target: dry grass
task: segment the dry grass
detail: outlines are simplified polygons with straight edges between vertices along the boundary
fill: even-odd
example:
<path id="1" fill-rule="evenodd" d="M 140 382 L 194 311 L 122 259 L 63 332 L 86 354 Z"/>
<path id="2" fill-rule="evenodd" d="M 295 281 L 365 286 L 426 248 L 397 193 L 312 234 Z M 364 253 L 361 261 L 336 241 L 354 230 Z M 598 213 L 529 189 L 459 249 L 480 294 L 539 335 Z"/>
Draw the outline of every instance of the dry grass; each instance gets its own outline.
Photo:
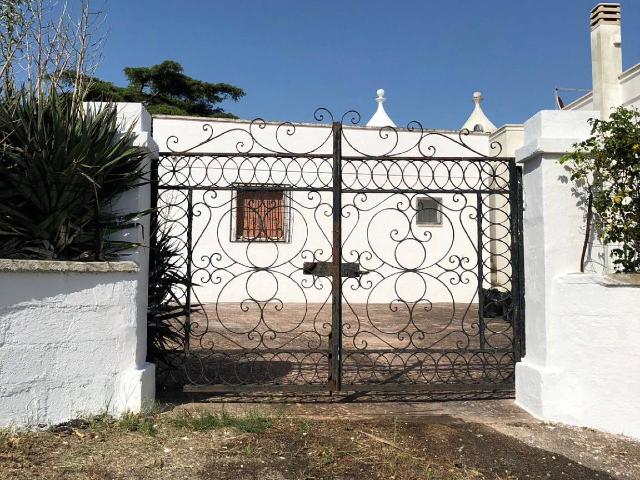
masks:
<path id="1" fill-rule="evenodd" d="M 307 479 L 462 480 L 504 480 L 548 478 L 597 478 L 588 470 L 555 472 L 553 465 L 546 464 L 543 469 L 538 465 L 541 452 L 479 425 L 453 425 L 402 421 L 386 418 L 375 421 L 315 421 L 275 414 L 266 414 L 256 410 L 237 415 L 206 410 L 177 410 L 143 415 L 128 414 L 117 420 L 104 415 L 68 423 L 46 431 L 20 433 L 7 431 L 0 432 L 0 479 L 88 479 L 111 480 L 118 479 L 269 480 Z M 608 478 L 600 472 L 600 480 Z"/>

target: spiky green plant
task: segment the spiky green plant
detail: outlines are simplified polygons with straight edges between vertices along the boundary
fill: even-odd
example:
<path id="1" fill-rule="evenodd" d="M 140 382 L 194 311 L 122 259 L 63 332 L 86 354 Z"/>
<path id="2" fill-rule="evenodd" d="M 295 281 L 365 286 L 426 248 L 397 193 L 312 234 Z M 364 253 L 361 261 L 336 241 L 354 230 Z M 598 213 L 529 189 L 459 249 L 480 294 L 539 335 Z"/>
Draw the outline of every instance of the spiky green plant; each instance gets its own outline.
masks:
<path id="1" fill-rule="evenodd" d="M 70 98 L 52 91 L 47 95 L 37 95 L 24 90 L 12 96 L 5 96 L 0 99 L 0 258 L 76 260 L 107 260 L 117 258 L 122 251 L 131 247 L 131 243 L 115 240 L 111 237 L 114 232 L 134 226 L 138 217 L 145 212 L 131 212 L 121 215 L 113 211 L 113 201 L 125 192 L 144 183 L 146 148 L 134 145 L 135 135 L 132 131 L 122 132 L 118 127 L 118 117 L 114 105 L 104 105 L 99 110 L 73 106 Z"/>
<path id="2" fill-rule="evenodd" d="M 187 305 L 185 300 L 187 291 L 192 288 L 194 284 L 181 266 L 182 258 L 178 242 L 167 227 L 159 224 L 155 218 L 152 222 L 152 240 L 148 295 L 147 328 L 147 355 L 149 360 L 157 363 L 159 369 L 175 370 L 180 361 L 186 336 L 189 334 L 186 322 L 187 314 L 193 314 L 201 310 L 201 306 L 197 304 Z M 166 372 L 172 374 L 176 372 Z"/>

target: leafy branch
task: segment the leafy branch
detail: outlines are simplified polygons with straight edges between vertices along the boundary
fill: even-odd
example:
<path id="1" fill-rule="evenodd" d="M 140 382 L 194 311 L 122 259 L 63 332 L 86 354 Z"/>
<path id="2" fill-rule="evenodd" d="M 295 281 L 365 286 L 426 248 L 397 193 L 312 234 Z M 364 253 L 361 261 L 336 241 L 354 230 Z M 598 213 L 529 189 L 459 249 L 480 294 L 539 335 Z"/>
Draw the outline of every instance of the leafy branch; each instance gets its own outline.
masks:
<path id="1" fill-rule="evenodd" d="M 571 172 L 571 179 L 578 190 L 585 192 L 589 200 L 587 207 L 587 229 L 585 239 L 585 247 L 591 236 L 593 227 L 600 236 L 604 244 L 613 246 L 611 254 L 616 272 L 640 272 L 640 111 L 634 108 L 619 107 L 611 115 L 609 120 L 590 119 L 591 129 L 591 137 L 575 145 L 574 151 L 561 158 L 560 163 L 567 166 Z M 583 248 L 580 271 L 584 271 L 584 259 L 587 248 Z"/>

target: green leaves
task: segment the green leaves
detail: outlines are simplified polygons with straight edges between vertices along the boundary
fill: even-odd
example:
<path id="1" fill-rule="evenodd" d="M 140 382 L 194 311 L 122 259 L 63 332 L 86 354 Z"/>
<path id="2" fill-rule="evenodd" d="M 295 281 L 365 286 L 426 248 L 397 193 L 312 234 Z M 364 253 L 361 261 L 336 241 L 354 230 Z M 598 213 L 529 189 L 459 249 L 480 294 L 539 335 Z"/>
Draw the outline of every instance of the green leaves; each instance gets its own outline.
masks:
<path id="1" fill-rule="evenodd" d="M 607 121 L 595 119 L 591 121 L 591 137 L 575 146 L 575 150 L 561 159 L 561 163 L 567 165 L 571 171 L 571 178 L 575 185 L 592 192 L 597 231 L 601 234 L 602 242 L 613 246 L 611 251 L 615 270 L 622 272 L 640 272 L 640 112 L 634 108 L 619 107 Z"/>
<path id="2" fill-rule="evenodd" d="M 119 217 L 110 207 L 119 195 L 144 182 L 144 161 L 148 153 L 145 148 L 134 146 L 135 135 L 131 132 L 123 133 L 118 130 L 116 109 L 112 106 L 106 106 L 98 111 L 85 111 L 80 107 L 73 107 L 69 98 L 52 91 L 45 97 L 23 91 L 12 97 L 4 97 L 0 102 L 0 241 L 0 258 L 58 259 L 63 260 L 104 260 L 116 258 L 123 249 L 131 248 L 131 244 L 110 240 L 110 234 L 131 226 L 131 216 Z"/>
<path id="3" fill-rule="evenodd" d="M 152 235 L 154 239 L 151 246 L 150 269 L 148 292 L 147 327 L 147 358 L 163 367 L 170 367 L 179 362 L 175 355 L 183 348 L 185 338 L 188 334 L 186 322 L 187 315 L 201 311 L 201 306 L 192 302 L 191 306 L 186 305 L 186 294 L 194 285 L 192 281 L 187 274 L 184 265 L 184 259 L 181 253 L 181 240 L 171 235 L 170 230 L 165 226 L 159 225 L 154 218 L 152 226 Z"/>
<path id="4" fill-rule="evenodd" d="M 150 67 L 128 67 L 123 70 L 130 84 L 126 87 L 119 87 L 111 83 L 94 78 L 87 79 L 88 89 L 85 100 L 139 102 L 144 103 L 151 114 L 191 115 L 195 116 L 237 118 L 217 105 L 226 100 L 237 101 L 246 94 L 241 88 L 225 83 L 211 83 L 198 80 L 184 74 L 183 68 L 178 62 L 168 60 Z M 66 86 L 73 86 L 74 72 L 65 72 L 64 77 Z"/>

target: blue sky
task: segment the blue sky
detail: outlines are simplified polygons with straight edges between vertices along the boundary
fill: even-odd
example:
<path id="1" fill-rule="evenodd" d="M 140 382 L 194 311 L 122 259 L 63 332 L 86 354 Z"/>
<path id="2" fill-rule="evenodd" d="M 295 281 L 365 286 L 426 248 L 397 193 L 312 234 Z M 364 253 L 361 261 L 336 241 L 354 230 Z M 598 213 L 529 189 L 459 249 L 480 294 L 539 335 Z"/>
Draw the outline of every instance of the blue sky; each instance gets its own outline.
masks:
<path id="1" fill-rule="evenodd" d="M 375 89 L 386 89 L 388 115 L 400 126 L 415 118 L 430 128 L 459 128 L 472 109 L 471 96 L 474 89 L 483 91 L 485 112 L 495 124 L 520 123 L 540 109 L 554 108 L 554 87 L 591 88 L 589 12 L 597 0 L 446 0 L 385 1 L 373 0 L 111 0 L 106 3 L 108 35 L 98 73 L 100 77 L 124 86 L 124 66 L 147 66 L 169 59 L 181 62 L 189 76 L 213 82 L 228 82 L 244 88 L 248 95 L 237 103 L 225 104 L 226 108 L 242 118 L 262 117 L 271 120 L 311 121 L 315 107 L 324 106 L 335 112 L 358 109 L 366 121 L 375 109 Z M 624 69 L 640 61 L 640 0 L 622 1 Z"/>

